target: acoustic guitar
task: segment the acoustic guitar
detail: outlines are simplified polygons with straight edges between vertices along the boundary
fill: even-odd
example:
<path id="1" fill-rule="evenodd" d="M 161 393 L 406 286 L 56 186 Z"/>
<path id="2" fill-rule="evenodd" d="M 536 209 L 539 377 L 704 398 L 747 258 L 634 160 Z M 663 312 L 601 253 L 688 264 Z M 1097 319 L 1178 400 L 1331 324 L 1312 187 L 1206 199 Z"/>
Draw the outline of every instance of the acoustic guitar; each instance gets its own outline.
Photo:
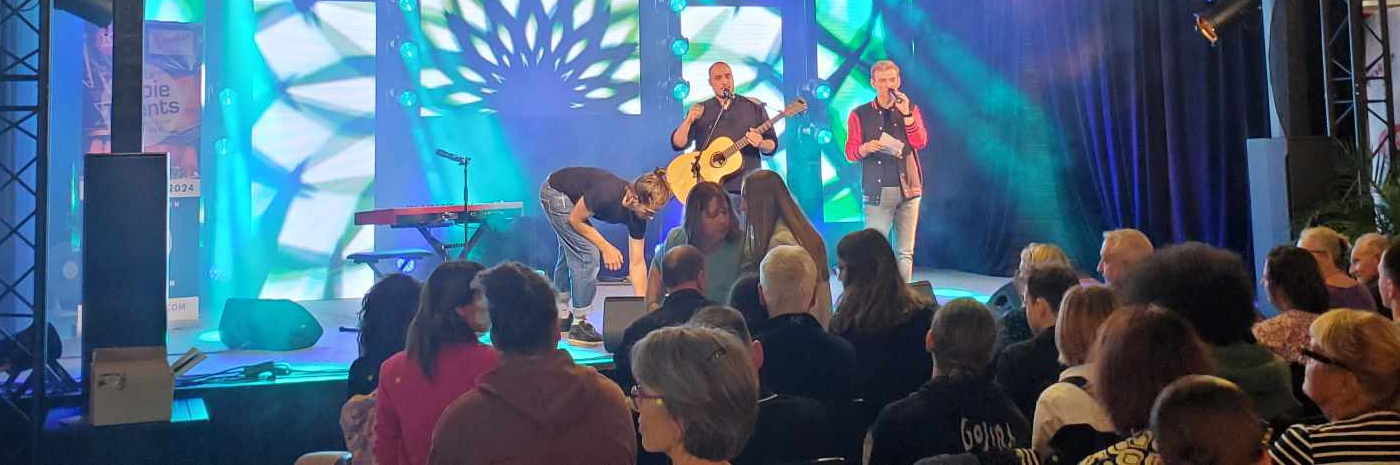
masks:
<path id="1" fill-rule="evenodd" d="M 743 163 L 740 151 L 750 145 L 746 137 L 742 137 L 737 141 L 722 136 L 713 138 L 704 150 L 689 152 L 678 155 L 667 167 L 667 180 L 677 199 L 684 204 L 690 191 L 700 182 L 708 181 L 719 183 L 725 177 L 740 171 Z M 754 129 L 758 133 L 765 132 L 781 119 L 801 113 L 807 109 L 805 99 L 798 97 L 781 112 Z"/>

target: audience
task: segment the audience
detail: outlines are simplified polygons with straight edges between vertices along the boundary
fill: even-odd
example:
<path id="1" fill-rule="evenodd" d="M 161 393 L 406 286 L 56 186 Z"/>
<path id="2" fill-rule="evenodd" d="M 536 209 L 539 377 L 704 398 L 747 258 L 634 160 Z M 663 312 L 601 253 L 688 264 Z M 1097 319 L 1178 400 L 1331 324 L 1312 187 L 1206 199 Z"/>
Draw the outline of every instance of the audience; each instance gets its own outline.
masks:
<path id="1" fill-rule="evenodd" d="M 1263 452 L 1267 442 L 1267 429 L 1254 409 L 1248 396 L 1236 385 L 1227 380 L 1207 375 L 1189 375 L 1180 378 L 1168 385 L 1157 398 L 1151 412 L 1150 425 L 1157 442 L 1157 449 L 1164 465 L 1186 465 L 1203 464 L 1226 465 L 1252 465 L 1269 463 Z"/>
<path id="2" fill-rule="evenodd" d="M 1311 324 L 1311 343 L 1303 353 L 1307 360 L 1304 391 L 1318 404 L 1329 423 L 1311 426 L 1295 425 L 1287 429 L 1269 449 L 1274 463 L 1285 464 L 1337 463 L 1394 463 L 1400 460 L 1400 330 L 1390 321 L 1372 312 L 1338 308 L 1319 317 Z"/>
<path id="3" fill-rule="evenodd" d="M 522 463 L 563 463 L 634 464 L 636 449 L 633 425 L 623 393 L 617 386 L 591 368 L 576 365 L 568 353 L 558 348 L 559 337 L 555 291 L 547 279 L 533 270 L 518 263 L 504 263 L 482 273 L 476 285 L 480 308 L 489 313 L 493 343 L 502 353 L 500 366 L 482 376 L 478 388 L 464 395 L 447 407 L 433 434 L 431 464 Z"/>
<path id="4" fill-rule="evenodd" d="M 885 406 L 873 426 L 870 465 L 911 464 L 922 458 L 943 454 L 1005 450 L 1029 446 L 1030 434 L 1028 421 L 985 373 L 995 344 L 996 325 L 989 309 L 971 298 L 959 298 L 948 303 L 936 312 L 925 340 L 934 362 L 932 378 L 913 395 Z"/>
<path id="5" fill-rule="evenodd" d="M 651 308 L 663 298 L 663 290 L 664 270 L 662 260 L 670 250 L 683 245 L 691 245 L 703 255 L 707 279 L 701 291 L 707 299 L 717 302 L 725 300 L 739 275 L 739 263 L 742 246 L 742 232 L 729 196 L 720 185 L 712 182 L 701 182 L 694 187 L 688 195 L 682 226 L 671 229 L 658 252 L 653 258 L 650 268 L 645 299 L 647 308 Z"/>
<path id="6" fill-rule="evenodd" d="M 1142 264 L 1126 279 L 1122 295 L 1128 304 L 1159 304 L 1184 317 L 1209 346 L 1219 369 L 1217 375 L 1238 384 L 1252 399 L 1263 417 L 1270 421 L 1291 416 L 1301 405 L 1293 394 L 1289 365 L 1268 349 L 1256 343 L 1251 329 L 1256 319 L 1253 287 L 1240 257 L 1236 253 L 1199 243 L 1185 243 L 1160 250 Z"/>
<path id="7" fill-rule="evenodd" d="M 1152 255 L 1154 249 L 1153 245 L 1146 235 L 1135 229 L 1125 228 L 1103 232 L 1103 241 L 1100 253 L 1101 257 L 1097 270 L 1104 279 L 1105 283 L 1111 286 L 1120 281 L 1139 263 Z"/>
<path id="8" fill-rule="evenodd" d="M 759 288 L 760 280 L 757 272 L 745 273 L 738 278 L 729 292 L 728 299 L 729 306 L 735 308 L 743 314 L 749 327 L 755 334 L 762 331 L 770 317 L 767 308 L 761 301 Z"/>
<path id="9" fill-rule="evenodd" d="M 1330 295 L 1328 308 L 1351 308 L 1375 311 L 1376 304 L 1366 286 L 1350 277 L 1342 270 L 1347 268 L 1345 255 L 1349 245 L 1346 238 L 1332 229 L 1320 226 L 1303 229 L 1296 246 L 1310 252 L 1317 262 Z"/>
<path id="10" fill-rule="evenodd" d="M 659 308 L 638 318 L 624 331 L 618 350 L 614 353 L 615 369 L 615 378 L 623 388 L 630 388 L 634 383 L 631 366 L 630 351 L 635 344 L 651 332 L 664 327 L 681 325 L 690 319 L 699 308 L 715 304 L 701 292 L 706 289 L 707 279 L 706 258 L 698 248 L 688 245 L 682 245 L 667 252 L 661 264 L 663 283 L 667 293 Z M 728 199 L 721 189 L 719 197 Z"/>
<path id="11" fill-rule="evenodd" d="M 1373 232 L 1362 235 L 1356 239 L 1351 251 L 1349 273 L 1358 281 L 1366 286 L 1372 297 L 1378 311 L 1388 317 L 1392 316 L 1389 307 L 1383 306 L 1379 290 L 1378 275 L 1378 265 L 1381 257 L 1391 240 L 1387 236 Z"/>
<path id="12" fill-rule="evenodd" d="M 1301 351 L 1308 344 L 1308 328 L 1317 316 L 1327 311 L 1329 296 L 1316 262 L 1306 250 L 1283 244 L 1271 250 L 1266 259 L 1262 281 L 1269 301 L 1281 312 L 1277 315 L 1254 325 L 1252 332 L 1259 342 L 1290 363 L 1302 363 Z"/>
<path id="13" fill-rule="evenodd" d="M 760 301 L 766 306 L 771 317 L 758 336 L 764 347 L 765 360 L 760 376 L 774 392 L 813 398 L 829 404 L 854 398 L 855 351 L 850 343 L 825 331 L 810 311 L 815 294 L 815 277 L 818 268 L 807 251 L 798 246 L 778 246 L 768 253 L 760 265 Z"/>
<path id="14" fill-rule="evenodd" d="M 830 273 L 824 241 L 793 198 L 782 178 L 772 170 L 757 170 L 746 176 L 743 182 L 740 208 L 744 213 L 744 235 L 747 239 L 743 247 L 742 270 L 757 271 L 762 260 L 775 248 L 781 246 L 798 246 L 809 253 L 809 258 L 816 266 L 816 272 L 812 278 L 814 282 L 815 304 L 808 309 L 824 329 L 831 316 L 832 295 L 830 285 Z"/>
<path id="15" fill-rule="evenodd" d="M 498 366 L 497 351 L 479 342 L 478 334 L 489 329 L 491 322 L 477 300 L 477 293 L 471 285 L 483 267 L 477 263 L 456 261 L 441 264 L 429 276 L 417 314 L 409 326 L 405 351 L 394 355 L 381 365 L 375 428 L 374 452 L 380 464 L 422 464 L 427 462 L 434 427 L 445 408 L 463 394 L 476 388 L 480 375 Z"/>
<path id="16" fill-rule="evenodd" d="M 1400 303 L 1400 286 L 1396 285 L 1396 280 L 1400 278 L 1400 246 L 1392 245 L 1384 252 L 1378 268 L 1378 285 L 1382 298 L 1382 303 L 1385 308 L 1396 309 L 1396 305 Z M 1396 315 L 1392 313 L 1393 319 Z"/>
<path id="17" fill-rule="evenodd" d="M 1108 415 L 1116 431 L 1128 438 L 1082 460 L 1082 465 L 1148 463 L 1160 459 L 1153 445 L 1155 436 L 1148 426 L 1153 403 L 1163 388 L 1178 378 L 1192 374 L 1211 374 L 1215 368 L 1209 350 L 1190 323 L 1175 313 L 1153 306 L 1144 308 L 1129 308 L 1115 312 L 1103 324 L 1099 331 L 1092 357 L 1096 365 L 1092 377 L 1096 383 L 1095 396 Z"/>
<path id="18" fill-rule="evenodd" d="M 887 238 L 873 229 L 866 229 L 846 235 L 837 245 L 838 276 L 844 288 L 829 330 L 854 346 L 856 356 L 858 396 L 865 399 L 875 411 L 892 401 L 905 397 L 928 380 L 932 369 L 932 360 L 927 356 L 923 341 L 935 310 L 932 300 L 914 293 L 903 279 Z"/>
<path id="19" fill-rule="evenodd" d="M 348 396 L 367 395 L 377 389 L 379 366 L 392 355 L 404 349 L 407 330 L 418 307 L 421 290 L 421 284 L 410 276 L 403 274 L 393 274 L 385 277 L 371 287 L 362 300 L 359 323 L 358 343 L 360 356 L 349 367 Z"/>
<path id="20" fill-rule="evenodd" d="M 727 463 L 742 451 L 752 432 L 758 415 L 759 384 L 748 351 L 738 338 L 722 330 L 694 325 L 660 329 L 643 338 L 634 348 L 635 371 L 638 383 L 631 391 L 630 402 L 639 415 L 637 428 L 641 435 L 643 448 L 650 452 L 663 453 L 678 465 Z M 572 460 L 568 463 L 619 463 Z"/>
<path id="21" fill-rule="evenodd" d="M 1068 368 L 1059 373 L 1058 381 L 1042 391 L 1033 410 L 1032 447 L 1043 456 L 1057 455 L 1062 459 L 1079 458 L 1097 451 L 1102 447 L 1091 447 L 1071 450 L 1075 446 L 1088 442 L 1090 446 L 1101 444 L 1099 440 L 1087 441 L 1083 439 L 1110 436 L 1113 430 L 1112 421 L 1092 396 L 1097 386 L 1089 382 L 1096 365 L 1088 361 L 1097 331 L 1104 321 L 1117 310 L 1119 303 L 1113 291 L 1106 287 L 1074 287 L 1067 291 L 1061 303 L 1053 331 L 1055 345 L 1059 353 L 1059 362 Z"/>
<path id="22" fill-rule="evenodd" d="M 1031 416 L 1034 412 L 1037 399 L 1045 388 L 1054 383 L 1064 368 L 1059 361 L 1060 357 L 1055 340 L 1055 326 L 1060 305 L 1066 292 L 1077 285 L 1078 279 L 1073 270 L 1063 266 L 1047 265 L 1029 268 L 1021 277 L 1021 291 L 1029 327 L 1035 335 L 1032 339 L 1007 346 L 997 356 L 995 366 L 995 379 L 1000 387 L 1025 415 Z"/>
<path id="23" fill-rule="evenodd" d="M 1049 265 L 1055 265 L 1072 268 L 1069 258 L 1060 248 L 1052 244 L 1036 243 L 1030 243 L 1020 251 L 1018 268 L 1012 279 L 1012 283 L 1017 292 L 1015 308 L 1000 317 L 999 323 L 999 334 L 997 352 L 1007 346 L 1030 339 L 1032 335 L 1025 310 L 1024 305 L 1019 294 L 1024 284 L 1024 276 L 1031 268 Z"/>
<path id="24" fill-rule="evenodd" d="M 820 402 L 807 398 L 773 393 L 764 388 L 758 372 L 764 359 L 762 344 L 753 338 L 741 313 L 729 307 L 711 306 L 698 311 L 688 324 L 720 329 L 730 333 L 746 344 L 760 387 L 757 421 L 753 433 L 740 454 L 731 461 L 735 465 L 759 465 L 802 462 L 827 456 L 832 436 L 832 427 L 827 411 Z"/>

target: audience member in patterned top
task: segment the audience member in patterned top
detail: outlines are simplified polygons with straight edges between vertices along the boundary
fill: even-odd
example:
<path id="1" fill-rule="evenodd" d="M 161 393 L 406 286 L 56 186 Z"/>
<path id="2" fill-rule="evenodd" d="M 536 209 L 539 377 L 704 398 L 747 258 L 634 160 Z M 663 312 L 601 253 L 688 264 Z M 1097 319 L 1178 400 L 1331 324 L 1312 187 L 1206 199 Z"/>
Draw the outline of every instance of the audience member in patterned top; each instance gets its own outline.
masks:
<path id="1" fill-rule="evenodd" d="M 1320 226 L 1303 229 L 1296 246 L 1311 252 L 1318 264 L 1328 289 L 1330 297 L 1328 308 L 1351 308 L 1375 311 L 1377 305 L 1366 286 L 1349 276 L 1343 270 L 1348 267 L 1346 260 L 1346 253 L 1350 246 L 1347 239 L 1339 233 L 1329 228 Z"/>
<path id="2" fill-rule="evenodd" d="M 1100 329 L 1094 354 L 1096 368 L 1093 376 L 1097 383 L 1096 397 L 1108 414 L 1117 432 L 1129 438 L 1083 460 L 1082 465 L 1151 463 L 1160 459 L 1153 445 L 1155 437 L 1148 427 L 1153 403 L 1163 388 L 1178 378 L 1192 374 L 1209 374 L 1214 372 L 1214 364 L 1208 347 L 1198 336 L 1190 323 L 1177 314 L 1155 306 L 1128 308 L 1113 313 Z"/>
<path id="3" fill-rule="evenodd" d="M 1207 345 L 1219 366 L 1217 375 L 1236 383 L 1255 401 L 1255 405 L 1266 419 L 1271 420 L 1291 417 L 1302 407 L 1293 394 L 1292 376 L 1287 362 L 1256 342 L 1251 329 L 1256 319 L 1253 285 L 1238 254 L 1201 243 L 1186 243 L 1161 249 L 1139 266 L 1123 285 L 1121 295 L 1127 304 L 1159 304 L 1187 319 Z"/>
<path id="4" fill-rule="evenodd" d="M 1392 317 L 1391 310 L 1382 304 L 1379 288 L 1378 264 L 1391 239 L 1378 233 L 1373 232 L 1362 235 L 1355 240 L 1351 253 L 1349 272 L 1354 278 L 1364 284 L 1370 292 L 1379 312 L 1384 316 Z"/>
<path id="5" fill-rule="evenodd" d="M 1293 425 L 1271 446 L 1270 453 L 1275 464 L 1360 463 L 1400 463 L 1400 329 L 1389 320 L 1372 312 L 1337 308 L 1317 318 L 1310 328 L 1311 344 L 1303 353 L 1307 360 L 1304 390 L 1319 406 L 1330 423 L 1315 426 Z"/>
<path id="6" fill-rule="evenodd" d="M 1157 439 L 1157 448 L 1164 464 L 1264 465 L 1269 462 L 1264 452 L 1267 441 L 1267 429 L 1248 397 L 1237 385 L 1221 378 L 1205 375 L 1188 375 L 1169 384 L 1157 399 L 1151 414 L 1151 428 Z"/>
<path id="7" fill-rule="evenodd" d="M 1270 251 L 1266 260 L 1262 282 L 1270 301 L 1281 313 L 1253 326 L 1253 333 L 1259 342 L 1290 363 L 1302 363 L 1301 350 L 1306 347 L 1308 340 L 1308 328 L 1316 317 L 1328 310 L 1328 293 L 1315 261 L 1307 251 L 1293 246 L 1284 245 L 1276 247 Z"/>

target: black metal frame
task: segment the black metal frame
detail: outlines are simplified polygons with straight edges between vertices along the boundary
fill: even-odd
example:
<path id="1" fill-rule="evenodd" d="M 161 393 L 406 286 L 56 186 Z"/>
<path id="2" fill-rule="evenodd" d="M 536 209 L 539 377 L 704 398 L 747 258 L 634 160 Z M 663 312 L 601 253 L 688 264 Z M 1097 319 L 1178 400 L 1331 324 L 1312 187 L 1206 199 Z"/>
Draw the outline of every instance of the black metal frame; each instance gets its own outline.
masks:
<path id="1" fill-rule="evenodd" d="M 1324 109 L 1327 119 L 1327 135 L 1352 144 L 1359 150 L 1370 150 L 1368 127 L 1369 116 L 1379 118 L 1386 128 L 1382 147 L 1387 161 L 1373 164 L 1372 177 L 1400 155 L 1394 136 L 1394 98 L 1389 37 L 1388 0 L 1376 0 L 1377 24 L 1374 28 L 1365 22 L 1363 0 L 1318 0 L 1322 46 L 1324 94 Z M 1365 45 L 1368 35 L 1379 43 L 1381 50 L 1376 59 L 1366 60 Z M 1384 95 L 1377 99 L 1368 95 L 1367 86 L 1371 81 L 1380 81 L 1384 87 Z M 1342 13 L 1334 17 L 1332 10 L 1341 6 Z M 1379 112 L 1370 106 L 1383 103 L 1383 109 Z M 1337 51 L 1345 52 L 1339 57 Z"/>
<path id="2" fill-rule="evenodd" d="M 10 268 L 0 268 L 0 300 L 9 297 L 29 307 L 2 310 L 0 318 L 31 318 L 39 341 L 30 377 L 34 383 L 28 415 L 19 406 L 21 402 L 5 397 L 4 402 L 30 423 L 30 441 L 5 441 L 15 446 L 14 455 L 20 456 L 27 445 L 31 463 L 39 463 L 40 440 L 46 404 L 46 356 L 48 349 L 45 296 L 47 196 L 50 47 L 51 0 L 0 0 L 0 30 L 22 35 L 32 34 L 33 41 L 15 40 L 0 41 L 0 98 L 11 97 L 0 103 L 0 141 L 11 138 L 31 141 L 33 150 L 16 150 L 10 167 L 0 158 L 0 193 L 9 188 L 16 196 L 29 196 L 33 203 L 33 211 L 0 211 L 0 247 L 16 247 L 18 256 L 27 251 L 33 254 L 33 265 L 10 276 Z M 32 285 L 32 293 L 27 300 L 23 292 L 26 280 Z M 33 237 L 25 237 L 25 227 L 33 227 Z M 26 182 L 25 175 L 32 170 L 33 183 Z"/>

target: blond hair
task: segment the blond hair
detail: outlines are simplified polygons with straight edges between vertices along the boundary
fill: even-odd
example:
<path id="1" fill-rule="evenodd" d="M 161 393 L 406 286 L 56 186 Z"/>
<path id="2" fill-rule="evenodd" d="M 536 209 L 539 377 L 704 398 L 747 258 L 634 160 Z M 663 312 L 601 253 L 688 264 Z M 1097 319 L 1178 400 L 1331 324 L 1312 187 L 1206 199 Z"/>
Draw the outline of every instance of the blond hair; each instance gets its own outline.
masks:
<path id="1" fill-rule="evenodd" d="M 1069 367 L 1081 365 L 1087 361 L 1099 327 L 1120 305 L 1119 300 L 1110 288 L 1097 286 L 1090 287 L 1075 286 L 1064 295 L 1057 317 L 1054 336 L 1059 353 L 1059 362 Z"/>
<path id="2" fill-rule="evenodd" d="M 1344 261 L 1346 252 L 1350 247 L 1350 242 L 1345 236 L 1334 230 L 1325 226 L 1316 226 L 1304 229 L 1299 235 L 1298 246 L 1302 247 L 1302 242 L 1309 238 L 1317 238 L 1321 244 L 1332 258 L 1333 263 L 1344 269 L 1347 268 Z"/>
<path id="3" fill-rule="evenodd" d="M 1145 234 L 1138 230 L 1130 228 L 1123 228 L 1104 232 L 1103 235 L 1103 242 L 1111 247 L 1116 248 L 1128 252 L 1135 260 L 1151 254 L 1154 250 L 1154 246 L 1150 240 Z"/>
<path id="4" fill-rule="evenodd" d="M 1313 344 L 1324 354 L 1338 361 L 1357 377 L 1362 387 L 1361 392 L 1351 394 L 1373 397 L 1373 408 L 1393 408 L 1400 399 L 1400 328 L 1391 321 L 1373 312 L 1350 309 L 1335 309 L 1325 313 L 1314 320 L 1309 331 Z"/>
<path id="5" fill-rule="evenodd" d="M 639 203 L 654 210 L 662 208 L 670 201 L 673 196 L 672 190 L 666 178 L 665 169 L 657 168 L 651 172 L 645 173 L 637 177 L 632 184 L 632 188 L 637 198 Z"/>
<path id="6" fill-rule="evenodd" d="M 1368 232 L 1358 237 L 1353 243 L 1353 253 L 1360 252 L 1364 254 L 1379 256 L 1386 248 L 1389 241 L 1388 237 L 1376 232 Z"/>
<path id="7" fill-rule="evenodd" d="M 879 60 L 871 66 L 870 74 L 873 77 L 876 73 L 892 69 L 899 73 L 900 68 L 897 64 L 890 60 Z"/>

